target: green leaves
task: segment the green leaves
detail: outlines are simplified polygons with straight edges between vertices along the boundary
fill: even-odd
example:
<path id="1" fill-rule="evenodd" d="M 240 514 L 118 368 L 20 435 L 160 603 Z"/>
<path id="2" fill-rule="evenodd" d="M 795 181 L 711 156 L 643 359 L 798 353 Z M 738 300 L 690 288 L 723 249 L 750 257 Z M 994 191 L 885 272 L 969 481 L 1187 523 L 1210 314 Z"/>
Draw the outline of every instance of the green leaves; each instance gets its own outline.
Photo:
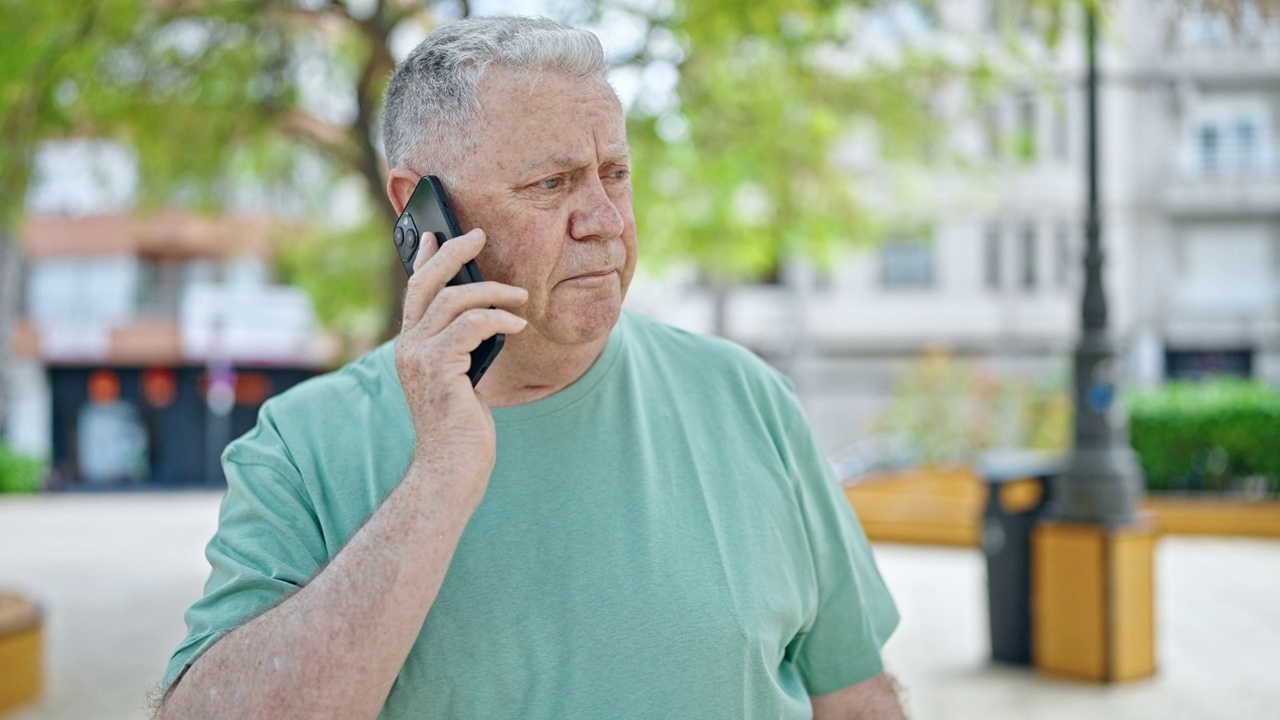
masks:
<path id="1" fill-rule="evenodd" d="M 378 149 L 374 143 L 382 82 L 393 67 L 386 41 L 398 22 L 431 23 L 429 4 L 375 3 L 353 8 L 339 1 L 320 5 L 289 0 L 100 0 L 41 0 L 37 2 L 0 1 L 0 25 L 7 29 L 0 47 L 0 195 L 0 230 L 19 227 L 35 149 L 44 141 L 73 137 L 114 140 L 131 148 L 138 161 L 140 201 L 148 210 L 165 204 L 212 212 L 242 207 L 248 194 L 252 208 L 315 224 L 298 231 L 320 245 L 312 254 L 326 269 L 312 273 L 343 292 L 324 294 L 315 281 L 304 281 L 328 320 L 362 314 L 370 301 L 383 308 L 392 306 L 384 272 L 371 282 L 366 267 L 372 258 L 394 268 L 395 254 L 380 246 L 386 234 L 380 230 L 364 239 L 364 254 L 349 253 L 349 270 L 340 280 L 322 251 L 333 234 L 327 227 L 327 205 L 317 209 L 305 196 L 329 192 L 314 186 L 355 177 L 365 186 L 354 193 L 370 207 L 385 211 Z M 300 173 L 298 158 L 307 150 L 324 168 Z M 350 301 L 349 312 L 327 309 L 340 298 Z M 345 290 L 359 281 L 367 283 L 362 296 Z M 343 247 L 355 244 L 352 233 L 340 233 Z M 312 277 L 295 266 L 290 276 Z"/>
<path id="2" fill-rule="evenodd" d="M 372 346 L 382 329 L 384 309 L 397 300 L 385 279 L 388 266 L 384 256 L 394 254 L 389 234 L 381 224 L 381 215 L 350 228 L 321 228 L 303 236 L 283 240 L 277 244 L 276 268 L 280 281 L 303 288 L 310 295 L 319 320 L 347 344 L 340 355 L 350 357 Z M 393 269 L 404 273 L 398 265 Z"/>
<path id="3" fill-rule="evenodd" d="M 978 60 L 964 65 L 946 57 L 942 43 L 914 42 L 907 34 L 931 31 L 931 9 L 918 3 L 769 0 L 745 4 L 720 0 L 675 3 L 667 16 L 645 18 L 677 40 L 678 56 L 642 54 L 626 62 L 641 71 L 663 61 L 673 63 L 680 74 L 673 103 L 655 109 L 652 97 L 641 98 L 628 119 L 635 158 L 635 201 L 645 263 L 656 266 L 691 261 L 708 275 L 729 282 L 751 280 L 774 271 L 782 258 L 803 257 L 826 265 L 840 246 L 877 241 L 889 225 L 916 221 L 912 204 L 893 189 L 899 171 L 941 162 L 936 142 L 947 127 L 936 101 L 945 85 L 973 77 L 975 84 L 989 85 L 989 67 Z M 845 158 L 860 145 L 874 166 L 858 168 Z M 895 12 L 907 18 L 908 29 L 897 28 Z M 871 40 L 889 44 L 889 50 L 874 50 Z M 626 3 L 601 3 L 615 11 Z"/>
<path id="4" fill-rule="evenodd" d="M 1267 476 L 1273 489 L 1280 478 L 1280 449 L 1276 446 L 1280 433 L 1280 390 L 1255 381 L 1220 379 L 1202 383 L 1174 382 L 1154 391 L 1135 394 L 1128 399 L 1131 440 L 1151 490 L 1226 490 L 1234 479 L 1255 475 Z"/>

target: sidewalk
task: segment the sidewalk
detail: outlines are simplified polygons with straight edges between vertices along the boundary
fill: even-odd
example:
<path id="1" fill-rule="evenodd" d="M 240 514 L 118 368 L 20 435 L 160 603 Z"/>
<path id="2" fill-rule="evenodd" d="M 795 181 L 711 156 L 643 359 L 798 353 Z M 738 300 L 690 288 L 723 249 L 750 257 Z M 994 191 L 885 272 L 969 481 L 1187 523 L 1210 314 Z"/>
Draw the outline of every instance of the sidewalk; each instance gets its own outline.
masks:
<path id="1" fill-rule="evenodd" d="M 877 544 L 876 551 L 883 574 L 900 605 L 904 621 L 887 648 L 886 663 L 904 685 L 911 715 L 918 720 L 1109 718 L 1227 719 L 1280 717 L 1280 541 L 1163 538 L 1157 548 L 1159 674 L 1152 680 L 1110 687 L 1047 679 L 1028 670 L 993 666 L 988 662 L 983 557 L 975 550 Z M 143 494 L 0 497 L 0 585 L 37 599 L 46 610 L 46 690 L 42 700 L 5 716 L 5 720 L 135 720 L 143 717 L 145 691 L 158 681 L 169 653 L 184 635 L 182 612 L 199 594 L 207 572 L 202 550 L 215 526 L 219 495 L 204 493 L 162 495 Z"/>

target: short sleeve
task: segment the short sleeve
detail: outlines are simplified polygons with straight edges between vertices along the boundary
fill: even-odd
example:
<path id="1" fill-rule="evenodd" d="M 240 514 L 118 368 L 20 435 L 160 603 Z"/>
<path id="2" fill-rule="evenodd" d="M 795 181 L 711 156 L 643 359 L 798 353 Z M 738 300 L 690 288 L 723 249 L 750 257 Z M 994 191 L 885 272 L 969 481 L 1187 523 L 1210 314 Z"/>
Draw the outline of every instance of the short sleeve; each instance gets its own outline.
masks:
<path id="1" fill-rule="evenodd" d="M 322 533 L 313 507 L 278 435 L 264 418 L 257 427 L 228 447 L 221 458 L 228 488 L 221 506 L 218 529 L 205 551 L 212 570 L 201 597 L 185 614 L 188 636 L 171 656 L 162 684 L 166 691 L 189 665 L 226 634 L 283 601 L 320 571 L 327 557 Z"/>
<path id="2" fill-rule="evenodd" d="M 871 678 L 883 671 L 881 650 L 899 622 L 898 610 L 881 577 L 865 535 L 793 395 L 788 392 L 787 429 L 790 468 L 809 543 L 817 589 L 817 609 L 813 621 L 788 645 L 788 654 L 811 696 L 829 694 Z"/>

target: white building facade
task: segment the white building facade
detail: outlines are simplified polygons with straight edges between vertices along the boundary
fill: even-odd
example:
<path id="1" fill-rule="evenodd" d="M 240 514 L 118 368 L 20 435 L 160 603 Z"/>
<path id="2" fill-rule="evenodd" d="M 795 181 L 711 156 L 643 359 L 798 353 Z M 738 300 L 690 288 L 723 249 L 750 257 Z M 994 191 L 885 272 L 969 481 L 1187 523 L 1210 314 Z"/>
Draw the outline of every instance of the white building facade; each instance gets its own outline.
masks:
<path id="1" fill-rule="evenodd" d="M 989 169 L 966 178 L 941 168 L 933 183 L 940 197 L 924 235 L 889 239 L 876 249 L 852 253 L 829 274 L 800 270 L 789 285 L 744 287 L 733 292 L 726 325 L 732 338 L 779 362 L 795 379 L 824 444 L 832 451 L 862 437 L 889 399 L 894 379 L 921 349 L 940 347 L 983 360 L 994 372 L 1065 378 L 1079 327 L 1085 207 L 1085 60 L 1080 18 L 1075 18 L 1042 67 L 1013 78 L 1007 91 L 978 118 L 956 124 L 951 141 L 989 161 Z M 1227 17 L 1170 0 L 1122 0 L 1101 33 L 1099 112 L 1101 208 L 1110 322 L 1130 384 L 1150 387 L 1167 380 L 1227 372 L 1280 384 L 1280 85 L 1280 18 L 1268 20 L 1246 1 L 1235 28 Z M 694 329 L 710 329 L 710 299 L 706 290 L 658 291 L 641 285 L 632 306 Z M 937 23 L 966 32 L 994 33 L 1014 4 L 991 0 L 958 0 L 941 5 Z"/>

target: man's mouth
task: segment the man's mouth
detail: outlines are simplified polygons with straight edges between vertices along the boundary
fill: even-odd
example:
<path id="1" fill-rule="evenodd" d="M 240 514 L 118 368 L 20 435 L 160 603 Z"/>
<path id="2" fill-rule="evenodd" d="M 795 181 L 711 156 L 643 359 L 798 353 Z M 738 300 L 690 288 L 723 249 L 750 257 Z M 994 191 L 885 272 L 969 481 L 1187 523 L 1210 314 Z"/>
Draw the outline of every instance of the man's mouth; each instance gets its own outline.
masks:
<path id="1" fill-rule="evenodd" d="M 583 273 L 569 277 L 567 280 L 589 280 L 609 277 L 616 274 L 616 268 L 609 268 L 601 270 Z"/>

